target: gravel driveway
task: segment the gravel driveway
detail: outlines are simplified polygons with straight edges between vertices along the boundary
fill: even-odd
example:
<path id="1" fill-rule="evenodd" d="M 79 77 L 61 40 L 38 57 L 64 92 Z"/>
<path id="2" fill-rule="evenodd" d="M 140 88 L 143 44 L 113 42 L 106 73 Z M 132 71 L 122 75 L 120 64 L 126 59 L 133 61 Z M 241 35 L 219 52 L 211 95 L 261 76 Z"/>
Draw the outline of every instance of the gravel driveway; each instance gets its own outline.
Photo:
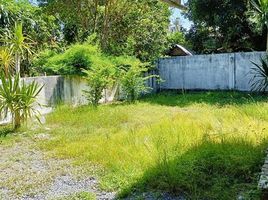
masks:
<path id="1" fill-rule="evenodd" d="M 0 145 L 0 199 L 7 200 L 50 200 L 81 199 L 93 199 L 108 200 L 115 199 L 115 193 L 106 192 L 99 189 L 98 183 L 97 179 L 88 175 L 82 168 L 72 166 L 70 160 L 62 160 L 50 158 L 44 153 L 32 147 L 36 140 L 45 140 L 51 137 L 47 134 L 40 134 L 32 138 L 23 138 L 21 141 L 9 146 L 4 145 Z"/>

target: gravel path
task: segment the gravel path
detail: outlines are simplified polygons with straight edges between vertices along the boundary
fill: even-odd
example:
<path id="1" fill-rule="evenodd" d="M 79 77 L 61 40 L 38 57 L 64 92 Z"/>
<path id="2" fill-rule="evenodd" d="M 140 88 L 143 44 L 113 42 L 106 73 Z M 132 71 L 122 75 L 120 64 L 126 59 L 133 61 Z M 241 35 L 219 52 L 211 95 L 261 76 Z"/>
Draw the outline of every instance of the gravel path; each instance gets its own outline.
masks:
<path id="1" fill-rule="evenodd" d="M 80 199 L 79 197 L 75 198 L 71 198 L 71 196 L 87 195 L 92 197 L 92 199 L 109 200 L 115 199 L 115 193 L 111 193 L 100 190 L 98 186 L 98 180 L 93 177 L 88 177 L 82 168 L 72 166 L 70 160 L 62 160 L 47 158 L 44 152 L 31 148 L 31 144 L 33 144 L 34 140 L 40 140 L 49 139 L 49 135 L 45 134 L 41 134 L 32 139 L 26 139 L 11 146 L 0 146 L 0 199 L 7 200 L 31 200 Z"/>
<path id="2" fill-rule="evenodd" d="M 52 139 L 49 134 L 40 134 L 32 138 L 22 136 L 22 140 L 12 145 L 8 146 L 0 144 L 0 200 L 96 200 L 111 200 L 116 199 L 116 193 L 107 192 L 100 190 L 98 180 L 93 176 L 89 176 L 88 174 L 83 168 L 71 165 L 71 160 L 63 160 L 50 158 L 43 152 L 33 147 L 36 141 Z M 134 200 L 138 199 L 151 200 L 186 200 L 181 196 L 175 197 L 167 193 L 158 193 L 147 192 L 143 193 L 135 193 L 124 199 L 127 200 Z"/>

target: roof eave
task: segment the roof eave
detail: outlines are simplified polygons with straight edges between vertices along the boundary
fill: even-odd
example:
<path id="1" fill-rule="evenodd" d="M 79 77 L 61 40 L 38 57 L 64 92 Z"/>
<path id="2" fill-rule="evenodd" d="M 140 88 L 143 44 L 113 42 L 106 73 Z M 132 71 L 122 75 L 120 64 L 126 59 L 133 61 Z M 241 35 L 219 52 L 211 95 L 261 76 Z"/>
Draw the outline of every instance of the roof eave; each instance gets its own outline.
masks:
<path id="1" fill-rule="evenodd" d="M 161 0 L 169 4 L 170 6 L 178 8 L 182 10 L 187 10 L 187 7 L 181 4 L 181 0 Z"/>

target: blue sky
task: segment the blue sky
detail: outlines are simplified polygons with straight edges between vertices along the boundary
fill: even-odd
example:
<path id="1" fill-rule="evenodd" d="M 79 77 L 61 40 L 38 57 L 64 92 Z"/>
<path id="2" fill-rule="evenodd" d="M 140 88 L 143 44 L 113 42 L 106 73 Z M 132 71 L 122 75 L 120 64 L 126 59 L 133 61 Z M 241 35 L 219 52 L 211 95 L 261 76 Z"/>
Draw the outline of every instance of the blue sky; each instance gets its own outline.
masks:
<path id="1" fill-rule="evenodd" d="M 171 21 L 173 21 L 177 18 L 179 18 L 180 22 L 182 27 L 186 28 L 188 30 L 190 28 L 191 24 L 191 22 L 182 15 L 180 10 L 178 9 L 174 9 L 173 7 L 172 12 Z"/>
<path id="2" fill-rule="evenodd" d="M 191 22 L 182 15 L 180 10 L 175 8 L 172 8 L 172 12 L 171 21 L 173 21 L 177 18 L 181 19 L 180 20 L 181 26 L 187 29 L 188 30 L 190 28 L 191 24 Z M 188 0 L 182 0 L 182 1 L 184 4 L 187 3 Z"/>

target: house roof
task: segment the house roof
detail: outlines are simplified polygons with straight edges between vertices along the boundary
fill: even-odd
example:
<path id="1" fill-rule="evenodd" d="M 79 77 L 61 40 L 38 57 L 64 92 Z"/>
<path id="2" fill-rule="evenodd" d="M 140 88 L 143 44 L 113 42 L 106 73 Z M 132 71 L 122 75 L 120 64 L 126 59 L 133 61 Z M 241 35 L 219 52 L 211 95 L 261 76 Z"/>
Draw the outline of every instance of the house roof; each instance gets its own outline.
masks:
<path id="1" fill-rule="evenodd" d="M 181 0 L 161 0 L 169 4 L 170 6 L 178 8 L 182 10 L 186 10 L 188 8 L 182 4 Z"/>
<path id="2" fill-rule="evenodd" d="M 169 49 L 169 50 L 167 54 L 170 56 L 192 56 L 193 54 L 188 50 L 184 47 L 178 44 L 174 45 Z"/>

